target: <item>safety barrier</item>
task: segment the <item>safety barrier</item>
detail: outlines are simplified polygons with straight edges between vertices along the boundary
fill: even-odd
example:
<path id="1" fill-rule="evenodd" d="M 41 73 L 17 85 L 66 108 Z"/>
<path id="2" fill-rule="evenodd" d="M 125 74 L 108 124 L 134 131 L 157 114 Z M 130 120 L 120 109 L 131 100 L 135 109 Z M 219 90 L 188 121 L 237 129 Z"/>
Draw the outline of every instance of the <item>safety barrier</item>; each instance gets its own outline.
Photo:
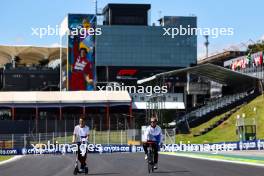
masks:
<path id="1" fill-rule="evenodd" d="M 165 152 L 218 152 L 223 151 L 246 150 L 264 150 L 264 140 L 256 140 L 252 141 L 248 141 L 226 142 L 206 144 L 193 144 L 189 143 L 185 144 L 184 143 L 174 144 L 164 144 L 160 150 L 160 151 Z M 40 154 L 67 154 L 74 153 L 78 150 L 74 144 L 59 144 L 56 146 L 53 144 L 49 144 L 52 145 L 41 149 L 34 146 L 27 148 L 0 149 L 0 155 L 19 155 Z M 111 145 L 89 144 L 85 146 L 89 153 L 110 153 L 119 152 L 124 153 L 133 152 L 131 153 L 138 152 L 143 152 L 143 147 L 140 145 L 119 145 L 115 144 Z"/>

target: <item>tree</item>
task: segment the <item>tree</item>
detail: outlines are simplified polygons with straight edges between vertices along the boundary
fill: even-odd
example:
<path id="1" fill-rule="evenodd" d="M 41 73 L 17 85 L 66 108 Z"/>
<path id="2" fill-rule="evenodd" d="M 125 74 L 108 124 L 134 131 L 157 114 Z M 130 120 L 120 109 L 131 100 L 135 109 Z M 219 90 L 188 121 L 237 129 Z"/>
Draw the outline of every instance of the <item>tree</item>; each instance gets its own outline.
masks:
<path id="1" fill-rule="evenodd" d="M 49 59 L 43 59 L 39 61 L 39 65 L 43 67 L 44 66 L 48 65 L 49 61 Z"/>
<path id="2" fill-rule="evenodd" d="M 14 59 L 15 63 L 20 63 L 21 62 L 21 58 L 19 56 L 15 56 Z"/>
<path id="3" fill-rule="evenodd" d="M 256 43 L 249 45 L 248 44 L 247 53 L 255 53 L 260 51 L 264 51 L 264 41 L 262 41 L 260 42 Z"/>

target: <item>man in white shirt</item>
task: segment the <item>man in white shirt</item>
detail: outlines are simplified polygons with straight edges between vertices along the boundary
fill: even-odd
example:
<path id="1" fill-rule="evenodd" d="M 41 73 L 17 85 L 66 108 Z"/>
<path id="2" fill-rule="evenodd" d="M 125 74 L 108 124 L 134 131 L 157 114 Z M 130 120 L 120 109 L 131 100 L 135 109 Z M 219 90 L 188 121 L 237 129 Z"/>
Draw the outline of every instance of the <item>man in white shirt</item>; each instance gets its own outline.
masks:
<path id="1" fill-rule="evenodd" d="M 81 116 L 79 120 L 79 125 L 75 126 L 73 134 L 72 142 L 75 143 L 77 142 L 78 146 L 78 160 L 80 161 L 81 165 L 81 169 L 84 169 L 86 166 L 86 161 L 87 156 L 86 152 L 84 156 L 81 154 L 80 145 L 84 143 L 87 143 L 89 138 L 89 128 L 86 124 L 85 126 L 85 117 L 83 116 Z"/>
<path id="2" fill-rule="evenodd" d="M 147 128 L 144 134 L 144 139 L 142 140 L 143 142 L 143 146 L 145 153 L 145 159 L 147 159 L 147 149 L 149 145 L 147 142 L 155 142 L 152 145 L 154 153 L 154 169 L 157 169 L 158 157 L 159 144 L 160 145 L 161 145 L 163 140 L 163 137 L 161 128 L 157 125 L 157 121 L 158 121 L 156 117 L 152 117 L 151 119 L 151 123 Z"/>

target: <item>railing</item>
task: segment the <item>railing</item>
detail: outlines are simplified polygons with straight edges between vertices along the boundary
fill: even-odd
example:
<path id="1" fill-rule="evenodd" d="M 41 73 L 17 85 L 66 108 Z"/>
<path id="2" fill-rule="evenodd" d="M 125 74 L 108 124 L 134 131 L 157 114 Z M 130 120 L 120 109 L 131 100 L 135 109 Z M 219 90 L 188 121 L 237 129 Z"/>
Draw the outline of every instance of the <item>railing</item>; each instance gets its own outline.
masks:
<path id="1" fill-rule="evenodd" d="M 29 115 L 25 114 L 18 116 L 14 121 L 10 117 L 4 118 L 0 115 L 0 133 L 4 134 L 13 133 L 13 127 L 17 127 L 16 133 L 47 133 L 56 132 L 54 133 L 63 132 L 70 132 L 74 130 L 74 126 L 78 124 L 80 115 L 78 114 L 68 114 L 63 116 L 63 120 L 59 120 L 59 118 L 55 115 L 51 115 L 41 116 L 37 121 L 34 116 L 32 117 Z M 104 115 L 100 113 L 96 114 L 89 114 L 85 117 L 87 117 L 87 125 L 89 125 L 90 129 L 101 131 L 110 129 L 111 130 L 126 130 L 129 128 L 130 118 L 122 114 L 112 113 L 109 115 L 109 119 L 110 123 L 107 123 Z"/>
<path id="2" fill-rule="evenodd" d="M 239 70 L 236 71 L 242 73 L 255 77 L 256 77 L 263 80 L 264 78 L 264 67 L 262 66 L 260 67 L 252 67 Z"/>
<path id="3" fill-rule="evenodd" d="M 72 140 L 73 132 L 60 132 L 56 133 L 55 132 L 51 133 L 47 133 L 17 134 L 0 134 L 0 148 L 23 148 L 29 147 L 33 144 L 47 144 L 49 140 L 50 144 L 71 144 Z M 107 131 L 100 131 L 90 130 L 89 143 L 96 144 L 119 144 L 124 145 L 122 144 L 140 145 L 141 142 L 142 132 L 140 129 L 131 129 L 127 130 L 117 130 L 113 131 L 109 130 Z M 163 137 L 164 135 L 163 142 L 164 144 L 168 144 L 175 143 L 175 129 L 163 129 Z"/>
<path id="4" fill-rule="evenodd" d="M 181 117 L 176 121 L 173 122 L 176 124 L 177 124 L 181 123 L 185 121 L 192 121 L 197 119 L 212 112 L 225 107 L 233 103 L 246 97 L 252 93 L 243 92 L 245 93 L 239 93 L 234 95 L 226 96 L 221 98 L 215 99 L 217 100 L 206 102 L 208 103 L 204 106 L 186 114 Z"/>

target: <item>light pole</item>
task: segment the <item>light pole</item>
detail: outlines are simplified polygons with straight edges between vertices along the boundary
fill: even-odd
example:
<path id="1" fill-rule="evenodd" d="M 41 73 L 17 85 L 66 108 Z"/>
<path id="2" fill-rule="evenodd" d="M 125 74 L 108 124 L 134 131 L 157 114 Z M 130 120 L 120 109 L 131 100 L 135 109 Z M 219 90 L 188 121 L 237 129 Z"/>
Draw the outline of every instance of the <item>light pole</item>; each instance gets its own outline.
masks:
<path id="1" fill-rule="evenodd" d="M 97 16 L 98 13 L 97 8 L 97 0 L 93 0 L 93 1 L 95 4 L 95 15 Z"/>
<path id="2" fill-rule="evenodd" d="M 208 58 L 208 51 L 209 43 L 210 45 L 208 38 L 210 37 L 207 35 L 203 36 L 205 37 L 205 43 L 204 43 L 206 50 L 206 58 Z"/>
<path id="3" fill-rule="evenodd" d="M 239 137 L 240 141 L 243 141 L 242 131 L 243 132 L 242 130 L 244 130 L 240 127 L 242 126 L 241 123 L 241 119 L 239 114 L 238 113 L 236 120 L 237 118 L 236 127 L 237 125 L 237 130 Z"/>
<path id="4" fill-rule="evenodd" d="M 255 126 L 256 130 L 255 128 L 256 136 L 256 140 L 257 138 L 257 122 L 258 114 L 257 109 L 258 108 L 254 107 L 253 110 L 255 114 Z"/>

